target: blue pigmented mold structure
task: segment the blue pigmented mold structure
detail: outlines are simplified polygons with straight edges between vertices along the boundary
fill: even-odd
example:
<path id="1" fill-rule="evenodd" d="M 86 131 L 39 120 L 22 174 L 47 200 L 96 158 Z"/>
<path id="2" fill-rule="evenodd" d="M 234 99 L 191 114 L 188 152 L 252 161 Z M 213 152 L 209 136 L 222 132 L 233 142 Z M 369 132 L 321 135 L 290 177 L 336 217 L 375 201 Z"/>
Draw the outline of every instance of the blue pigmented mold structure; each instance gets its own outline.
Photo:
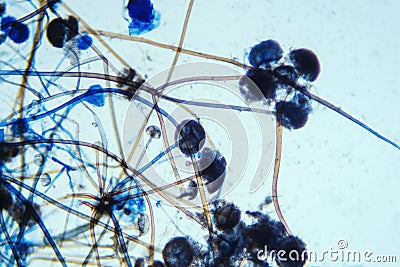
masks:
<path id="1" fill-rule="evenodd" d="M 250 52 L 249 57 L 250 64 L 254 67 L 258 68 L 259 67 L 268 67 L 270 63 L 275 62 L 281 59 L 283 54 L 283 51 L 280 45 L 277 41 L 269 39 L 261 42 L 253 47 L 252 48 Z"/>
<path id="2" fill-rule="evenodd" d="M 98 91 L 102 89 L 100 85 L 91 85 L 89 89 L 85 98 L 85 101 L 98 107 L 100 107 L 104 106 L 105 98 L 104 94 L 100 93 L 93 93 L 94 90 L 98 90 Z"/>
<path id="3" fill-rule="evenodd" d="M 400 209 L 394 204 L 398 199 L 399 124 L 393 123 L 391 114 L 399 114 L 400 80 L 396 78 L 399 38 L 392 34 L 398 24 L 394 2 L 362 4 L 332 0 L 329 5 L 315 1 L 259 1 L 251 6 L 250 1 L 138 0 L 103 1 L 95 0 L 0 0 L 0 267 L 35 266 L 222 267 L 299 267 L 331 264 L 311 262 L 320 255 L 306 254 L 347 245 L 347 241 L 332 243 L 340 237 L 347 237 L 351 247 L 358 251 L 357 243 L 375 252 L 400 246 L 396 221 Z M 379 216 L 388 217 L 383 233 L 380 224 L 370 224 Z M 297 259 L 278 257 L 277 250 L 289 256 L 302 255 Z M 320 28 L 320 20 L 334 20 L 328 27 Z M 317 12 L 308 12 L 311 5 Z"/>
<path id="4" fill-rule="evenodd" d="M 158 27 L 160 23 L 160 13 L 154 9 L 153 5 L 150 0 L 130 0 L 127 6 L 128 14 L 131 20 L 131 21 L 128 27 L 129 31 L 129 35 L 138 35 L 146 33 L 151 31 Z"/>
<path id="5" fill-rule="evenodd" d="M 86 50 L 91 46 L 93 42 L 91 37 L 89 35 L 85 34 L 85 35 L 80 36 L 77 41 L 77 45 L 80 50 Z"/>
<path id="6" fill-rule="evenodd" d="M 8 17 L 3 17 L 1 20 L 1 30 L 3 31 L 4 37 L 3 42 L 5 38 L 5 36 L 7 36 L 16 44 L 21 44 L 27 41 L 29 37 L 30 32 L 28 26 L 18 21 L 13 17 L 11 16 L 6 16 Z M 1 39 L 0 42 L 1 44 Z"/>

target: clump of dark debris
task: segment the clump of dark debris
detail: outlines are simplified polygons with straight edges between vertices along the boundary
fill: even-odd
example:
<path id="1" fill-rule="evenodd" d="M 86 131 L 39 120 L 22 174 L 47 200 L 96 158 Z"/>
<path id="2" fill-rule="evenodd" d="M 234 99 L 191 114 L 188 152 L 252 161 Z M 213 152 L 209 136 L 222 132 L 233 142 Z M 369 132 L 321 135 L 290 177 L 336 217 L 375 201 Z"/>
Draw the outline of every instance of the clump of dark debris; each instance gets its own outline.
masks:
<path id="1" fill-rule="evenodd" d="M 163 263 L 156 261 L 150 266 L 184 267 L 188 266 L 211 267 L 245 266 L 262 267 L 267 267 L 274 263 L 281 267 L 300 267 L 304 266 L 308 258 L 306 250 L 306 245 L 298 236 L 289 235 L 286 231 L 282 223 L 273 219 L 266 213 L 259 211 L 250 211 L 242 212 L 235 204 L 220 200 L 212 204 L 211 214 L 215 230 L 213 234 L 207 237 L 207 242 L 208 246 L 204 246 L 193 240 L 188 236 L 181 236 L 175 237 L 167 242 L 162 251 Z M 145 267 L 145 262 L 143 258 L 138 258 L 134 266 Z"/>

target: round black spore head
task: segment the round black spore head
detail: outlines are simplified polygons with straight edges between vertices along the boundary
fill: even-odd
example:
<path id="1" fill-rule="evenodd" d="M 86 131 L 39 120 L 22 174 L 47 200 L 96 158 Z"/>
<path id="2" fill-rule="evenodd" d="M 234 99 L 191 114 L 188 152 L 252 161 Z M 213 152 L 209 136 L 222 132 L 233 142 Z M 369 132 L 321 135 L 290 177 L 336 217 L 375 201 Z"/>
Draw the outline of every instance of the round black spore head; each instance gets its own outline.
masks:
<path id="1" fill-rule="evenodd" d="M 162 251 L 162 255 L 165 263 L 167 267 L 186 267 L 191 265 L 194 256 L 194 252 L 191 244 L 186 237 L 175 237 L 167 243 Z"/>
<path id="2" fill-rule="evenodd" d="M 75 36 L 79 34 L 79 30 L 78 21 L 75 17 L 69 15 L 65 21 L 65 25 L 67 31 L 66 40 L 67 41 L 68 41 L 75 37 Z"/>
<path id="3" fill-rule="evenodd" d="M 53 47 L 62 48 L 64 45 L 66 37 L 67 31 L 66 26 L 65 28 L 64 20 L 59 18 L 55 18 L 48 24 L 46 34 L 47 38 L 52 45 Z"/>
<path id="4" fill-rule="evenodd" d="M 279 245 L 279 249 L 285 251 L 285 252 L 281 258 L 276 254 L 276 260 L 277 264 L 281 267 L 300 267 L 304 266 L 308 258 L 308 255 L 306 251 L 306 244 L 299 238 L 295 236 L 289 235 L 280 240 Z"/>
<path id="5" fill-rule="evenodd" d="M 320 64 L 317 55 L 312 51 L 308 49 L 304 48 L 299 48 L 301 49 L 292 50 L 290 53 L 289 57 L 298 73 L 306 80 L 312 82 L 316 80 L 319 75 L 320 71 Z"/>
<path id="6" fill-rule="evenodd" d="M 242 79 L 240 80 L 239 84 L 240 88 L 239 88 L 242 94 L 252 94 L 257 96 L 257 92 L 254 92 L 254 85 L 249 84 L 248 80 L 249 79 L 255 84 L 257 88 L 267 100 L 274 100 L 276 95 L 276 87 L 274 79 L 272 75 L 271 76 L 271 71 L 259 68 L 253 68 L 247 71 L 246 75 L 248 79 Z"/>
<path id="7" fill-rule="evenodd" d="M 64 47 L 65 43 L 67 42 L 79 34 L 79 29 L 78 20 L 72 16 L 68 16 L 67 19 L 56 18 L 51 21 L 48 25 L 46 34 L 49 41 L 54 47 L 60 48 Z"/>
<path id="8" fill-rule="evenodd" d="M 193 155 L 198 152 L 203 147 L 206 137 L 204 129 L 198 121 L 192 120 L 184 120 L 177 126 L 175 134 L 175 139 L 178 144 L 180 151 L 187 156 Z"/>
<path id="9" fill-rule="evenodd" d="M 275 107 L 277 114 L 281 116 L 281 125 L 289 129 L 298 129 L 303 127 L 306 123 L 308 119 L 308 116 L 312 109 L 311 108 L 308 98 L 298 93 L 291 101 L 282 101 L 277 103 Z"/>
<path id="10" fill-rule="evenodd" d="M 278 42 L 270 39 L 262 42 L 258 44 L 253 47 L 252 48 L 249 55 L 249 61 L 252 66 L 256 68 L 263 67 L 268 68 L 270 64 L 270 63 L 275 62 L 281 59 L 283 54 L 283 51 Z"/>
<path id="11" fill-rule="evenodd" d="M 234 228 L 239 222 L 241 217 L 241 212 L 234 204 L 230 203 L 229 204 L 225 204 L 218 207 L 215 212 L 214 217 L 214 221 L 217 228 L 221 230 L 226 230 Z"/>
<path id="12" fill-rule="evenodd" d="M 199 163 L 200 174 L 205 181 L 206 187 L 209 193 L 213 193 L 217 191 L 221 186 L 224 180 L 226 172 L 226 161 L 224 157 L 220 153 L 209 148 L 205 148 L 201 153 L 201 157 Z"/>

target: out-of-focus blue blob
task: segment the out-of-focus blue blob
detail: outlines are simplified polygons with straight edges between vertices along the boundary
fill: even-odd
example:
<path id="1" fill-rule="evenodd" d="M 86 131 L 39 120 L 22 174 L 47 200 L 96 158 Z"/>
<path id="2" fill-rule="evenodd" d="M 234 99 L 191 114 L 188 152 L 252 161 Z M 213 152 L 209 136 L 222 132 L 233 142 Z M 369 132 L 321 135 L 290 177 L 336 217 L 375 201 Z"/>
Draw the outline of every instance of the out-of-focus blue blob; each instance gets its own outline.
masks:
<path id="1" fill-rule="evenodd" d="M 91 37 L 90 36 L 85 34 L 85 35 L 80 36 L 77 41 L 77 45 L 80 50 L 86 50 L 91 46 L 93 42 Z"/>
<path id="2" fill-rule="evenodd" d="M 11 16 L 6 16 L 8 17 L 3 17 L 1 20 L 1 30 L 4 32 L 7 37 L 9 33 L 9 32 L 11 29 L 11 25 L 8 25 L 11 23 L 15 21 L 16 20 L 15 18 Z"/>
<path id="3" fill-rule="evenodd" d="M 150 0 L 130 0 L 127 6 L 129 16 L 132 20 L 128 27 L 130 35 L 139 35 L 150 31 L 158 27 L 160 23 L 160 13 L 154 9 L 153 5 Z"/>
<path id="4" fill-rule="evenodd" d="M 29 29 L 26 25 L 22 23 L 17 21 L 14 17 L 8 16 L 1 19 L 1 28 L 4 32 L 14 43 L 19 44 L 20 44 L 26 41 L 29 37 Z M 14 23 L 11 25 L 7 25 L 11 23 Z"/>
<path id="5" fill-rule="evenodd" d="M 283 54 L 283 51 L 281 47 L 277 41 L 269 39 L 258 44 L 253 47 L 252 48 L 249 55 L 249 61 L 252 66 L 257 68 L 262 67 L 268 68 L 270 64 L 270 63 L 275 62 L 281 59 Z"/>
<path id="6" fill-rule="evenodd" d="M 17 23 L 13 25 L 9 33 L 9 37 L 14 43 L 19 44 L 23 43 L 27 41 L 29 37 L 29 30 L 28 26 L 22 23 L 18 22 Z"/>
<path id="7" fill-rule="evenodd" d="M 89 103 L 94 105 L 100 107 L 104 106 L 105 100 L 105 96 L 103 93 L 91 94 L 90 95 L 91 90 L 99 90 L 103 88 L 99 85 L 92 85 L 91 87 L 90 85 L 88 92 L 87 91 L 88 96 L 86 96 L 84 100 Z"/>

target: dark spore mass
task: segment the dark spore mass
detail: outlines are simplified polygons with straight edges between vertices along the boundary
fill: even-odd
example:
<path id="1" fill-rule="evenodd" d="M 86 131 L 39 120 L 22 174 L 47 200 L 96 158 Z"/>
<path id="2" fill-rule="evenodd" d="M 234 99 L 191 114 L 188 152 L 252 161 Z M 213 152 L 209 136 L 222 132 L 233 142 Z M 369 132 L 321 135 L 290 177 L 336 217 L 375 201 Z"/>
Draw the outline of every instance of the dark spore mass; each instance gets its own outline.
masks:
<path id="1" fill-rule="evenodd" d="M 206 137 L 204 129 L 198 121 L 192 120 L 184 120 L 177 126 L 175 134 L 175 140 L 177 141 L 180 151 L 187 156 L 193 155 L 198 152 L 203 147 Z"/>
<path id="2" fill-rule="evenodd" d="M 130 0 L 127 6 L 129 16 L 133 19 L 136 19 L 143 22 L 151 22 L 154 18 L 153 9 L 154 11 L 153 5 L 150 0 Z"/>
<path id="3" fill-rule="evenodd" d="M 298 93 L 291 101 L 282 101 L 277 103 L 275 107 L 276 111 L 281 117 L 281 125 L 289 129 L 298 129 L 303 127 L 306 123 L 308 119 L 308 116 L 312 109 L 311 108 L 308 98 Z"/>
<path id="4" fill-rule="evenodd" d="M 10 30 L 11 30 L 12 26 L 12 23 L 16 21 L 16 19 L 14 17 L 8 16 L 6 17 L 1 18 L 1 30 L 5 32 L 6 35 L 8 35 Z"/>
<path id="5" fill-rule="evenodd" d="M 239 222 L 241 217 L 241 211 L 234 204 L 230 203 L 228 204 L 224 204 L 219 206 L 216 210 L 214 215 L 214 219 L 216 227 L 221 230 L 226 230 L 234 228 Z"/>
<path id="6" fill-rule="evenodd" d="M 248 212 L 249 215 L 257 219 L 256 222 L 251 225 L 247 226 L 245 230 L 245 236 L 248 247 L 253 247 L 257 249 L 264 249 L 266 245 L 269 250 L 275 250 L 279 249 L 279 243 L 278 241 L 286 235 L 285 229 L 282 224 L 278 221 L 272 220 L 268 215 L 257 212 Z"/>
<path id="7" fill-rule="evenodd" d="M 137 35 L 151 31 L 159 25 L 159 13 L 154 9 L 153 5 L 150 0 L 130 0 L 127 6 L 128 14 L 132 21 L 129 26 L 129 35 Z"/>
<path id="8" fill-rule="evenodd" d="M 13 203 L 12 197 L 10 193 L 4 186 L 0 185 L 0 211 L 4 209 L 7 209 L 11 207 Z"/>
<path id="9" fill-rule="evenodd" d="M 5 33 L 14 43 L 19 44 L 20 44 L 26 41 L 29 37 L 29 27 L 24 24 L 18 21 L 13 17 L 9 16 L 8 16 L 1 19 L 1 28 Z"/>
<path id="10" fill-rule="evenodd" d="M 79 34 L 79 29 L 78 20 L 74 17 L 69 15 L 65 21 L 65 25 L 67 33 L 66 40 L 67 41 L 71 40 L 73 38 Z"/>
<path id="11" fill-rule="evenodd" d="M 41 214 L 40 206 L 38 204 L 29 202 L 28 200 L 23 200 L 25 201 L 19 201 L 14 204 L 10 207 L 9 212 L 15 222 L 17 222 L 19 226 L 29 226 L 29 227 L 33 225 L 35 221 L 35 216 L 40 216 Z"/>
<path id="12" fill-rule="evenodd" d="M 320 64 L 317 56 L 314 52 L 310 50 L 305 48 L 301 48 L 301 49 L 292 50 L 290 53 L 289 57 L 298 73 L 306 80 L 312 82 L 316 80 L 319 75 L 320 71 Z"/>
<path id="13" fill-rule="evenodd" d="M 28 122 L 24 119 L 17 119 L 11 126 L 11 130 L 14 135 L 16 136 L 20 136 L 27 132 L 29 130 L 29 126 Z"/>
<path id="14" fill-rule="evenodd" d="M 281 47 L 277 41 L 269 39 L 258 44 L 253 47 L 252 48 L 249 55 L 249 61 L 252 66 L 256 68 L 260 67 L 264 67 L 268 68 L 270 64 L 270 63 L 275 62 L 281 59 L 283 54 L 283 51 Z"/>
<path id="15" fill-rule="evenodd" d="M 0 166 L 6 162 L 12 161 L 11 160 L 11 159 L 17 156 L 19 152 L 19 148 L 17 147 L 8 146 L 8 148 L 6 143 L 0 143 Z"/>
<path id="16" fill-rule="evenodd" d="M 49 41 L 54 47 L 61 48 L 65 45 L 64 44 L 66 37 L 67 31 L 64 24 L 63 19 L 58 18 L 54 18 L 48 25 L 46 33 L 47 37 Z"/>
<path id="17" fill-rule="evenodd" d="M 65 45 L 64 44 L 79 34 L 79 29 L 78 20 L 72 16 L 68 16 L 67 19 L 56 18 L 51 21 L 48 25 L 46 34 L 49 41 L 54 47 L 61 48 Z M 90 43 L 87 47 L 91 46 L 90 39 L 85 43 Z M 88 44 L 80 44 L 84 47 Z M 79 47 L 79 40 L 78 45 Z"/>
<path id="18" fill-rule="evenodd" d="M 199 161 L 200 174 L 205 181 L 206 187 L 209 193 L 213 193 L 217 191 L 221 186 L 224 180 L 226 172 L 226 161 L 224 157 L 217 151 L 212 150 L 209 148 L 205 148 L 201 153 L 201 157 Z"/>
<path id="19" fill-rule="evenodd" d="M 264 97 L 268 100 L 274 100 L 276 95 L 276 87 L 274 79 L 270 71 L 260 68 L 253 68 L 247 71 L 246 75 L 257 87 L 261 92 Z M 241 79 L 239 83 L 242 94 L 245 93 L 246 88 L 249 92 L 246 92 L 251 94 L 254 89 L 248 89 L 254 87 L 254 84 L 253 86 L 249 84 L 247 79 Z M 257 92 L 253 92 L 254 95 L 257 95 Z"/>
<path id="20" fill-rule="evenodd" d="M 194 252 L 191 244 L 186 237 L 175 237 L 167 243 L 162 251 L 162 255 L 165 263 L 167 267 L 186 267 L 191 265 L 194 256 Z"/>
<path id="21" fill-rule="evenodd" d="M 229 231 L 224 233 L 210 237 L 207 241 L 210 247 L 212 247 L 211 253 L 213 254 L 213 261 L 205 266 L 239 266 L 237 260 L 244 258 L 242 253 L 245 248 L 243 246 L 243 240 L 240 231 Z"/>
<path id="22" fill-rule="evenodd" d="M 20 22 L 16 22 L 11 28 L 11 29 L 9 32 L 9 37 L 14 43 L 19 44 L 23 43 L 27 41 L 29 37 L 29 30 L 28 26 Z"/>
<path id="23" fill-rule="evenodd" d="M 281 65 L 277 67 L 273 69 L 273 71 L 275 75 L 279 75 L 281 78 L 285 79 L 289 82 L 294 82 L 297 80 L 298 76 L 294 67 L 289 65 Z"/>
<path id="24" fill-rule="evenodd" d="M 308 254 L 306 252 L 306 244 L 302 240 L 295 236 L 290 235 L 281 239 L 279 243 L 279 249 L 285 251 L 284 258 L 286 260 L 282 261 L 278 256 L 276 259 L 277 264 L 281 267 L 300 267 L 304 266 L 308 258 Z"/>

